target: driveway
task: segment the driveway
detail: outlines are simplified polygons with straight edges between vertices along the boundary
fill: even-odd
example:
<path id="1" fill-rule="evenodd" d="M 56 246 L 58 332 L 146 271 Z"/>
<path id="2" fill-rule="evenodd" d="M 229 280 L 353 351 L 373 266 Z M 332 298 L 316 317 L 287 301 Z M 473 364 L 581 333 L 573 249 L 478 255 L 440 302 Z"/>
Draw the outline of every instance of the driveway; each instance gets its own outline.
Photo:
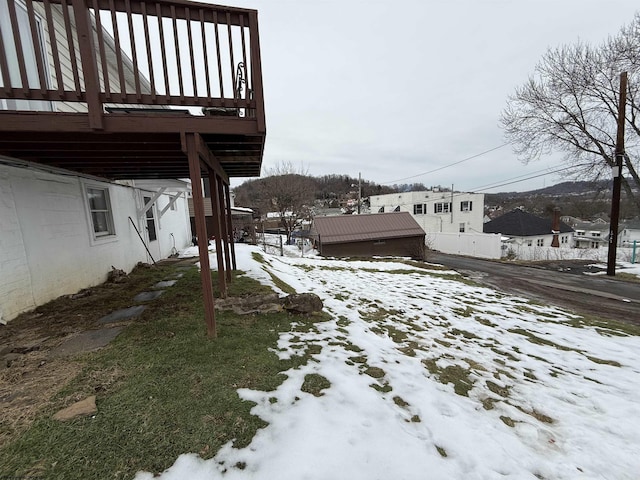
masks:
<path id="1" fill-rule="evenodd" d="M 517 264 L 435 253 L 429 256 L 428 261 L 444 265 L 474 280 L 501 290 L 526 296 L 542 302 L 569 308 L 584 315 L 590 315 L 622 321 L 640 324 L 640 284 L 602 275 L 594 275 L 599 269 L 588 266 L 595 262 L 576 261 L 548 262 L 526 266 Z"/>

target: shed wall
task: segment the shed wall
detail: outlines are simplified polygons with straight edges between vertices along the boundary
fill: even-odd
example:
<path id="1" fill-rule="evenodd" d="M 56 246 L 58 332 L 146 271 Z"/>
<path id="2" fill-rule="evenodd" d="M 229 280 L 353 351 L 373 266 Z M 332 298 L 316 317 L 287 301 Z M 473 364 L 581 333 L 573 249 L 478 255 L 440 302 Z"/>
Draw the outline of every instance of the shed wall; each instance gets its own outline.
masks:
<path id="1" fill-rule="evenodd" d="M 415 258 L 424 258 L 424 236 L 418 237 L 409 237 L 394 239 L 387 239 L 383 241 L 371 241 L 340 243 L 324 245 L 320 242 L 320 254 L 324 256 L 339 257 L 361 257 L 384 256 L 403 256 Z"/>

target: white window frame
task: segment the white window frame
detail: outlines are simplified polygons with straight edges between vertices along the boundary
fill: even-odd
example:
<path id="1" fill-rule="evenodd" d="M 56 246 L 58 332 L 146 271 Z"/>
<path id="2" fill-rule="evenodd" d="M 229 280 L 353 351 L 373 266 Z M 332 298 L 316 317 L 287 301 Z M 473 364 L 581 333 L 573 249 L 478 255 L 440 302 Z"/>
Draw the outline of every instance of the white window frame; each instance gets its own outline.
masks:
<path id="1" fill-rule="evenodd" d="M 469 201 L 461 201 L 460 206 L 461 212 L 471 212 L 472 210 L 472 201 L 468 200 Z"/>
<path id="2" fill-rule="evenodd" d="M 422 215 L 426 213 L 425 210 L 425 205 L 423 204 L 414 204 L 414 215 Z"/>
<path id="3" fill-rule="evenodd" d="M 117 233 L 115 228 L 115 224 L 113 216 L 113 205 L 111 201 L 111 189 L 109 186 L 93 183 L 83 183 L 83 195 L 91 242 L 93 244 L 103 243 L 117 240 Z M 89 196 L 91 190 L 104 191 L 107 210 L 98 210 L 92 209 L 91 202 Z M 98 211 L 106 213 L 107 231 L 96 232 L 93 213 Z"/>
<path id="4" fill-rule="evenodd" d="M 447 214 L 451 213 L 451 209 L 452 205 L 451 202 L 436 202 L 438 203 L 434 203 L 434 213 L 437 214 Z"/>
<path id="5" fill-rule="evenodd" d="M 544 239 L 542 238 L 540 238 L 536 240 L 536 246 L 541 247 L 545 246 L 544 245 Z"/>
<path id="6" fill-rule="evenodd" d="M 461 223 L 459 223 L 459 233 L 465 233 L 465 223 L 463 222 Z"/>

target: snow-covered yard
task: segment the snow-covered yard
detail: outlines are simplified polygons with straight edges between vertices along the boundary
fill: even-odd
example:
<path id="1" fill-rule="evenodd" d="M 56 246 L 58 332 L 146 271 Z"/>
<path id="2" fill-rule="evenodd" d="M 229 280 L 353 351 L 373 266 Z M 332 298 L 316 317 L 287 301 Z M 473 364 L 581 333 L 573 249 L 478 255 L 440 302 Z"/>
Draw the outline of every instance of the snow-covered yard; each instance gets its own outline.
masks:
<path id="1" fill-rule="evenodd" d="M 210 461 L 186 452 L 159 478 L 168 479 L 395 479 L 636 479 L 640 471 L 640 338 L 597 324 L 589 323 L 572 313 L 466 283 L 454 272 L 427 265 L 423 268 L 399 261 L 346 261 L 266 255 L 257 247 L 237 244 L 238 268 L 278 291 L 271 274 L 302 292 L 312 291 L 320 296 L 331 319 L 314 324 L 316 328 L 282 333 L 275 353 L 282 357 L 313 351 L 312 360 L 299 369 L 284 372 L 288 378 L 273 392 L 239 389 L 240 398 L 257 403 L 252 412 L 269 423 L 245 449 L 235 449 L 229 443 Z M 320 386 L 317 395 L 301 390 L 303 383 L 313 381 Z M 139 472 L 137 480 L 153 479 L 152 474 Z"/>

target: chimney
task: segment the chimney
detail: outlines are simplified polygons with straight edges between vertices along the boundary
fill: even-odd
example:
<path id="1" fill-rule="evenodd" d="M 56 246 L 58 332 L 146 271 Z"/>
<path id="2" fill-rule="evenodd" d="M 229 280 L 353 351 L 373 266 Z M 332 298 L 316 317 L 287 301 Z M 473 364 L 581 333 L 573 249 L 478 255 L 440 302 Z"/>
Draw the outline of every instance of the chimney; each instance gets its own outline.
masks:
<path id="1" fill-rule="evenodd" d="M 553 215 L 552 226 L 553 239 L 550 247 L 558 248 L 560 246 L 559 242 L 560 224 L 560 210 L 555 207 Z"/>

